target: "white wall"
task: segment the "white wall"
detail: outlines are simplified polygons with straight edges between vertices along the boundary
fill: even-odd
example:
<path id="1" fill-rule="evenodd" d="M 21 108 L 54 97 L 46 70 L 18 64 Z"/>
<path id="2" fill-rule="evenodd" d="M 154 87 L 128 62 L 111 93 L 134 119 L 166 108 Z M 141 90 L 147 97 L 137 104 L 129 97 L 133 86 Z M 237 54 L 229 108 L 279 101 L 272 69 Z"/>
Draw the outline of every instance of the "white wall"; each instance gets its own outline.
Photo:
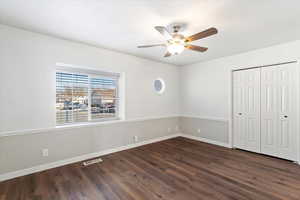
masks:
<path id="1" fill-rule="evenodd" d="M 195 64 L 183 67 L 180 69 L 181 83 L 180 93 L 181 99 L 181 114 L 192 116 L 200 116 L 204 118 L 228 120 L 230 116 L 230 75 L 232 69 L 252 67 L 296 60 L 300 59 L 300 41 L 296 41 L 287 43 L 253 51 L 228 57 L 221 58 L 205 62 Z"/>
<path id="2" fill-rule="evenodd" d="M 59 39 L 6 26 L 0 24 L 0 83 L 1 87 L 0 92 L 0 132 L 13 131 L 18 130 L 47 128 L 55 126 L 55 67 L 56 63 L 63 63 L 89 67 L 97 69 L 125 73 L 125 115 L 127 119 L 168 116 L 178 114 L 179 102 L 179 96 L 178 67 L 148 60 L 125 54 L 119 53 L 82 44 Z M 159 96 L 155 94 L 152 87 L 153 80 L 158 77 L 164 78 L 166 85 L 166 90 L 164 94 Z"/>

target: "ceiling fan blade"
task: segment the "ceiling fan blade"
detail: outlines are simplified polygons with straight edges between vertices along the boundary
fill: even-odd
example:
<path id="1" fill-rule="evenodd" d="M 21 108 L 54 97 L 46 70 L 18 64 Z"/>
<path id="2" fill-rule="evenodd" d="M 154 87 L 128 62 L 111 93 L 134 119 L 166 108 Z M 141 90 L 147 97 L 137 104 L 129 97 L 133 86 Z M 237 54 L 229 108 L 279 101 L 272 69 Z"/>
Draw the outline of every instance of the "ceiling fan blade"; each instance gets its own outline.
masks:
<path id="1" fill-rule="evenodd" d="M 172 33 L 169 33 L 167 29 L 165 27 L 161 26 L 155 26 L 155 29 L 160 33 L 166 38 L 168 39 L 172 39 L 173 38 L 171 34 Z"/>
<path id="2" fill-rule="evenodd" d="M 141 48 L 145 48 L 152 47 L 163 46 L 167 46 L 164 44 L 154 44 L 152 45 L 141 45 L 136 47 Z"/>
<path id="3" fill-rule="evenodd" d="M 166 57 L 170 57 L 172 54 L 169 52 L 168 52 L 163 56 Z"/>
<path id="4" fill-rule="evenodd" d="M 189 42 L 204 38 L 218 33 L 218 30 L 215 28 L 210 28 L 206 30 L 193 35 L 186 38 L 186 41 Z"/>
<path id="5" fill-rule="evenodd" d="M 194 45 L 186 45 L 185 47 L 188 49 L 196 51 L 203 52 L 207 51 L 208 48 Z"/>

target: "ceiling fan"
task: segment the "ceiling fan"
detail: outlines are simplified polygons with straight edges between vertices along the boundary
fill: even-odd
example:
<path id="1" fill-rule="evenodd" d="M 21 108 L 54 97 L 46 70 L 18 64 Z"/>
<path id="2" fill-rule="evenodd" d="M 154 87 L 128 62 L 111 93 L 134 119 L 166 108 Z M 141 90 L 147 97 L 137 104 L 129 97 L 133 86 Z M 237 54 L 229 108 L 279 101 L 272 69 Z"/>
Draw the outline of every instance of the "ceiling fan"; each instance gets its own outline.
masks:
<path id="1" fill-rule="evenodd" d="M 188 49 L 200 52 L 205 52 L 208 48 L 189 44 L 193 41 L 208 37 L 217 33 L 218 32 L 216 28 L 210 28 L 206 30 L 187 37 L 179 33 L 179 32 L 182 27 L 179 25 L 175 25 L 171 28 L 174 30 L 170 33 L 165 26 L 155 26 L 155 29 L 165 37 L 167 41 L 163 44 L 145 45 L 141 45 L 137 47 L 140 48 L 144 48 L 162 46 L 167 48 L 167 52 L 164 56 L 164 57 L 168 57 L 172 55 L 177 55 L 181 53 L 184 49 Z"/>

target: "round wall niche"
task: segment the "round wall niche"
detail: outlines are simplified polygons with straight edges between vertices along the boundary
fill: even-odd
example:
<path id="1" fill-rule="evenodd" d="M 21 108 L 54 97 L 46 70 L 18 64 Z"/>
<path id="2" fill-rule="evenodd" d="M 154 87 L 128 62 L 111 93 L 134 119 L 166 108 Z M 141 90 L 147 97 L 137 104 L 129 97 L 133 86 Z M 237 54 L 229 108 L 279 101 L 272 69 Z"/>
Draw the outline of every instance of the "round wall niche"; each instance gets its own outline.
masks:
<path id="1" fill-rule="evenodd" d="M 163 79 L 159 78 L 158 77 L 155 81 L 154 79 L 154 89 L 157 94 L 161 94 L 164 93 L 165 89 L 165 83 Z"/>

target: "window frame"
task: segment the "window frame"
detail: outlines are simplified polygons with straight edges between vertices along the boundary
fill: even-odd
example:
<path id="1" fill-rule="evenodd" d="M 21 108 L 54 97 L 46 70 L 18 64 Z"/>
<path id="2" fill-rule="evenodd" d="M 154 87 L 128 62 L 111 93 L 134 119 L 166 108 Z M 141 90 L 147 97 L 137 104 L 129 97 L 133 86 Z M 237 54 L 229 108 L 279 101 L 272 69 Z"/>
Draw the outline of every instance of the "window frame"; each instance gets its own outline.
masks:
<path id="1" fill-rule="evenodd" d="M 121 120 L 120 109 L 121 111 L 121 102 L 120 104 L 121 99 L 120 94 L 121 73 L 112 72 L 96 70 L 92 69 L 87 69 L 83 67 L 74 67 L 73 65 L 57 64 L 55 72 L 55 77 L 57 72 L 68 73 L 84 75 L 88 76 L 88 117 L 87 121 L 79 122 L 74 122 L 72 118 L 72 122 L 59 124 L 57 122 L 57 117 L 56 100 L 55 103 L 55 121 L 56 127 L 72 126 L 72 125 L 76 126 L 86 124 L 91 124 L 104 122 Z M 102 78 L 100 77 L 116 80 L 116 96 L 116 100 L 115 113 L 115 117 L 102 118 L 96 119 L 92 119 L 92 115 L 91 111 L 92 105 L 91 91 L 92 87 L 91 82 L 91 78 Z M 55 89 L 55 100 L 57 96 L 57 91 Z M 57 83 L 55 79 L 55 87 L 57 87 Z"/>

